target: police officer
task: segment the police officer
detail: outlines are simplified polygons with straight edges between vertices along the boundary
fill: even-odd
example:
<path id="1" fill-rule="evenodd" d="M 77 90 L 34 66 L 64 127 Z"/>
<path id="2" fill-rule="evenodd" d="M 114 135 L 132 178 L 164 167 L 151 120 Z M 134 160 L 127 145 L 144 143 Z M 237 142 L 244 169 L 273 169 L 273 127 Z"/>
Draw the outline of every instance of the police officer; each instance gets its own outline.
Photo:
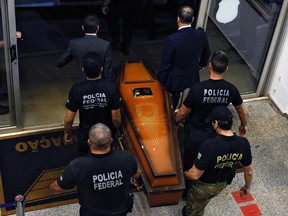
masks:
<path id="1" fill-rule="evenodd" d="M 235 170 L 233 167 L 240 161 L 244 168 L 244 177 L 245 185 L 240 188 L 240 195 L 247 195 L 250 191 L 253 178 L 253 170 L 251 150 L 250 144 L 246 138 L 235 135 L 231 129 L 233 122 L 232 112 L 225 106 L 222 105 L 214 108 L 207 120 L 213 127 L 217 135 L 213 138 L 205 140 L 201 145 L 197 158 L 194 162 L 194 166 L 184 173 L 186 178 L 194 182 L 191 185 L 188 194 L 186 202 L 182 212 L 184 216 L 203 215 L 205 207 L 213 197 L 217 195 L 229 184 L 230 184 L 235 175 Z"/>
<path id="2" fill-rule="evenodd" d="M 216 51 L 211 57 L 209 65 L 209 79 L 195 84 L 191 87 L 186 99 L 176 114 L 176 122 L 179 123 L 185 120 L 184 151 L 183 155 L 184 170 L 186 171 L 192 166 L 198 152 L 201 142 L 210 136 L 214 136 L 214 132 L 211 124 L 205 123 L 205 120 L 213 109 L 221 104 L 227 106 L 231 103 L 235 108 L 239 116 L 241 123 L 239 130 L 240 136 L 244 136 L 247 131 L 247 115 L 245 106 L 237 88 L 232 84 L 223 79 L 224 72 L 228 69 L 228 65 L 229 61 L 227 55 L 222 51 Z"/>
<path id="3" fill-rule="evenodd" d="M 78 145 L 78 151 L 80 155 L 86 154 L 89 150 L 87 143 L 89 129 L 96 123 L 102 123 L 108 126 L 112 132 L 113 138 L 121 124 L 121 114 L 120 112 L 121 100 L 119 88 L 115 82 L 109 80 L 101 79 L 101 72 L 103 69 L 101 62 L 101 56 L 97 53 L 93 51 L 88 51 L 83 58 L 83 69 L 87 77 L 85 81 L 75 83 L 70 90 L 68 99 L 66 103 L 67 111 L 64 120 L 64 141 L 67 143 L 73 142 L 71 130 L 78 109 L 79 111 Z"/>
<path id="4" fill-rule="evenodd" d="M 131 178 L 135 179 L 139 177 L 139 173 L 137 168 L 137 164 L 131 153 L 126 151 L 112 151 L 110 147 L 112 140 L 110 129 L 105 125 L 101 123 L 97 123 L 90 129 L 88 142 L 91 152 L 87 153 L 85 156 L 79 157 L 70 162 L 61 177 L 50 185 L 50 192 L 53 194 L 57 194 L 77 186 L 79 195 L 80 211 L 80 216 L 92 216 L 90 215 L 105 216 L 111 215 L 118 216 L 123 216 L 127 214 L 129 205 L 131 204 L 129 190 Z"/>

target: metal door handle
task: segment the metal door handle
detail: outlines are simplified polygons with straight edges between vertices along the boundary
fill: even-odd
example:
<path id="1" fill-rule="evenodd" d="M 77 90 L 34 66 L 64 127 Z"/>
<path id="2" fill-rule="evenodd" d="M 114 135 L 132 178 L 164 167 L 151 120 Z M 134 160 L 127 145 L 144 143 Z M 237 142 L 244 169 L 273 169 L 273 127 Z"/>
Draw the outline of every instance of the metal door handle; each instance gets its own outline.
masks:
<path id="1" fill-rule="evenodd" d="M 17 59 L 16 45 L 12 45 L 10 48 L 10 50 L 11 62 L 12 62 Z"/>

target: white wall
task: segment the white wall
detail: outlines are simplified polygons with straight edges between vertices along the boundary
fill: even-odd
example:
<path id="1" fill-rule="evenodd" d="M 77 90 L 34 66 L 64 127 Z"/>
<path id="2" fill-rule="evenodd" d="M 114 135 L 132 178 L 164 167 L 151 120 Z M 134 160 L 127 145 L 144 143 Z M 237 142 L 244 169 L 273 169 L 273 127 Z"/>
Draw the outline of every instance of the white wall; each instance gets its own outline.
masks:
<path id="1" fill-rule="evenodd" d="M 285 35 L 281 45 L 281 49 L 279 52 L 278 59 L 276 63 L 275 72 L 274 78 L 273 78 L 270 89 L 269 90 L 269 95 L 272 100 L 275 103 L 282 113 L 288 113 L 288 32 L 287 21 L 286 24 L 285 31 L 284 35 Z"/>

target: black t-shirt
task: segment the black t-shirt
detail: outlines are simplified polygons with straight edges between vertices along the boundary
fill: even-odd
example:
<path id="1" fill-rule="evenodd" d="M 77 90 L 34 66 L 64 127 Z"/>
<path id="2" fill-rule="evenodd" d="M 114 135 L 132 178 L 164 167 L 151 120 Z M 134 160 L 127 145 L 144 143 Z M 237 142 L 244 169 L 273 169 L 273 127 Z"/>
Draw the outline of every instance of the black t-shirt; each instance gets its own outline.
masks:
<path id="1" fill-rule="evenodd" d="M 71 111 L 76 113 L 79 109 L 79 118 L 80 122 L 79 125 L 79 129 L 82 134 L 87 134 L 92 126 L 97 123 L 102 123 L 108 126 L 113 132 L 114 128 L 112 120 L 111 110 L 115 110 L 120 108 L 121 102 L 120 92 L 117 84 L 111 81 L 101 79 L 99 80 L 86 80 L 82 82 L 76 83 L 73 85 L 69 93 L 69 98 L 66 103 L 66 107 Z"/>
<path id="2" fill-rule="evenodd" d="M 81 216 L 88 216 L 102 215 L 101 212 L 105 213 L 121 211 L 127 209 L 127 200 L 129 195 L 130 179 L 137 171 L 137 165 L 136 161 L 131 153 L 127 151 L 113 151 L 102 155 L 96 155 L 88 152 L 87 155 L 77 158 L 70 162 L 62 175 L 57 181 L 60 187 L 64 189 L 72 189 L 76 184 L 79 195 L 79 202 L 81 206 L 80 211 Z"/>
<path id="3" fill-rule="evenodd" d="M 190 118 L 191 124 L 198 128 L 205 127 L 211 127 L 211 124 L 204 124 L 205 120 L 209 115 L 214 108 L 220 105 L 228 106 L 231 102 L 235 106 L 241 105 L 243 101 L 237 88 L 232 84 L 224 80 L 216 80 L 208 79 L 208 80 L 197 83 L 192 86 L 183 104 L 187 107 L 191 109 Z"/>
<path id="4" fill-rule="evenodd" d="M 203 174 L 199 180 L 207 183 L 222 182 L 228 180 L 229 176 L 233 170 L 233 166 L 239 161 L 244 166 L 248 166 L 252 163 L 252 159 L 251 150 L 250 144 L 246 138 L 235 135 L 233 136 L 228 136 L 218 135 L 214 138 L 205 140 L 201 145 L 198 155 L 194 162 L 196 167 L 201 170 L 205 170 Z"/>

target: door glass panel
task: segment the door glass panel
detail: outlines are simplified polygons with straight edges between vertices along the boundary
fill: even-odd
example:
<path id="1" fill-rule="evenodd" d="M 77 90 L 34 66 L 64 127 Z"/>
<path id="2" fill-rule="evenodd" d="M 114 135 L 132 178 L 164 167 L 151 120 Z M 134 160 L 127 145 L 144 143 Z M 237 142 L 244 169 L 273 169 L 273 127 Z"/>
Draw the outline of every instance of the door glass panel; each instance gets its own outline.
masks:
<path id="1" fill-rule="evenodd" d="M 5 24 L 3 20 L 2 19 L 2 3 L 4 2 L 1 2 L 0 19 L 0 126 L 1 128 L 5 126 L 10 126 L 10 112 L 8 96 L 7 77 L 5 59 L 5 50 L 7 45 L 4 40 Z"/>
<path id="2" fill-rule="evenodd" d="M 249 93 L 255 93 L 257 88 L 273 34 L 283 0 L 253 0 L 214 0 L 210 2 L 209 18 L 207 25 L 207 33 L 213 51 L 220 49 L 227 53 L 230 59 L 229 69 L 225 76 L 238 87 L 242 94 Z"/>

